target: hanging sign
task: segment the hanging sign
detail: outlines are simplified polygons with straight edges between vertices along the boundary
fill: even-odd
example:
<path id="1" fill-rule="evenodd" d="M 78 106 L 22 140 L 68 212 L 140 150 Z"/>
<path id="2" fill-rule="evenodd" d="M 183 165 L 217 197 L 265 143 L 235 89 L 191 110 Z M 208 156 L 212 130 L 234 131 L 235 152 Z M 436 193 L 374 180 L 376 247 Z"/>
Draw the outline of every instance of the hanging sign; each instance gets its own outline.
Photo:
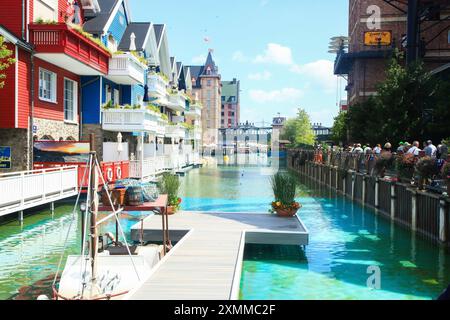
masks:
<path id="1" fill-rule="evenodd" d="M 392 44 L 392 33 L 389 31 L 384 31 L 374 32 L 370 31 L 372 32 L 365 32 L 364 37 L 364 44 L 368 46 L 388 46 Z"/>
<path id="2" fill-rule="evenodd" d="M 11 147 L 7 146 L 0 146 L 0 169 L 11 169 Z"/>

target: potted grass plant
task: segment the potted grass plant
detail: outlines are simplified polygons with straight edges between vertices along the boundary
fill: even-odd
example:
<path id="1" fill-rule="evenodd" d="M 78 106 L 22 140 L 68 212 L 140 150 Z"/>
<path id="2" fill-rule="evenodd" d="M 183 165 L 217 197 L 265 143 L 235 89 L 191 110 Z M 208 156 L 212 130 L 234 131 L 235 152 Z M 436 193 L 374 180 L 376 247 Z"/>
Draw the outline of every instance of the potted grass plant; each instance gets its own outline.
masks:
<path id="1" fill-rule="evenodd" d="M 169 215 L 173 215 L 178 211 L 181 204 L 182 200 L 178 195 L 180 186 L 180 181 L 178 176 L 168 173 L 164 173 L 161 180 L 158 184 L 158 187 L 161 194 L 168 194 L 168 207 L 167 212 Z"/>
<path id="2" fill-rule="evenodd" d="M 302 207 L 301 204 L 295 201 L 297 187 L 297 183 L 296 178 L 289 174 L 285 173 L 278 173 L 271 177 L 271 184 L 275 200 L 272 203 L 272 212 L 277 213 L 278 216 L 283 217 L 291 217 L 295 216 L 300 208 Z"/>

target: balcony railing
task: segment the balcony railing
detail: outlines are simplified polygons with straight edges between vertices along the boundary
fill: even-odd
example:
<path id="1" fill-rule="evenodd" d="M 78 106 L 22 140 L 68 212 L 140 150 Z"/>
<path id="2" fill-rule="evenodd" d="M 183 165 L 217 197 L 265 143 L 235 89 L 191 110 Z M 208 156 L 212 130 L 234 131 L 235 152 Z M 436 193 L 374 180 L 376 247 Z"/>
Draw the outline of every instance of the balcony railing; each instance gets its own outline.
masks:
<path id="1" fill-rule="evenodd" d="M 179 125 L 170 125 L 166 126 L 166 131 L 165 136 L 171 138 L 177 138 L 184 139 L 186 136 L 186 128 L 181 125 L 177 124 Z"/>
<path id="2" fill-rule="evenodd" d="M 133 132 L 144 131 L 158 133 L 159 127 L 160 115 L 152 111 L 144 109 L 104 109 L 102 112 L 102 125 L 104 130 L 119 132 Z"/>
<path id="3" fill-rule="evenodd" d="M 186 107 L 186 98 L 181 94 L 183 93 L 177 92 L 179 93 L 169 94 L 169 108 L 176 111 L 185 111 Z"/>
<path id="4" fill-rule="evenodd" d="M 92 40 L 82 35 L 78 32 L 65 24 L 31 24 L 29 28 L 31 33 L 31 42 L 35 47 L 36 54 L 39 58 L 65 69 L 69 69 L 76 74 L 85 75 L 108 74 L 109 61 L 111 54 L 104 48 Z"/>
<path id="5" fill-rule="evenodd" d="M 109 66 L 109 71 L 108 78 L 113 81 L 120 84 L 130 85 L 137 84 L 144 84 L 145 80 L 145 71 L 147 68 L 147 66 L 141 63 L 137 57 L 130 53 L 125 53 L 123 54 L 115 55 L 110 59 Z"/>
<path id="6" fill-rule="evenodd" d="M 150 73 L 148 77 L 148 89 L 149 95 L 159 99 L 164 98 L 162 99 L 167 99 L 167 89 L 168 83 L 161 75 L 154 73 Z"/>

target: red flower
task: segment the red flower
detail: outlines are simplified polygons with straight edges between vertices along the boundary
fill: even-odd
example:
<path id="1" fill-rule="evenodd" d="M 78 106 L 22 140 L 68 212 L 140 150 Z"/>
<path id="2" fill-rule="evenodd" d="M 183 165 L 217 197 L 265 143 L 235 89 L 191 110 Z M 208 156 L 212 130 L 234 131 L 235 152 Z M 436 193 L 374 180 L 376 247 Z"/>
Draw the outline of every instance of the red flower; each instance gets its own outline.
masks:
<path id="1" fill-rule="evenodd" d="M 181 204 L 182 203 L 182 199 L 180 198 L 178 198 L 178 204 Z"/>

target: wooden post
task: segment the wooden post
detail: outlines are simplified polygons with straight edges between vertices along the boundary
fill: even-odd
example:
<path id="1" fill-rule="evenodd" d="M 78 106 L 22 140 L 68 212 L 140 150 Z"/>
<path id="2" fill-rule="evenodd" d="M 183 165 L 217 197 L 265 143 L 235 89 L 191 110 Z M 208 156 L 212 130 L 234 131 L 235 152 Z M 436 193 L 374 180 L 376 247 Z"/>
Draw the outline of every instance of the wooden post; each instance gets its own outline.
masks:
<path id="1" fill-rule="evenodd" d="M 412 213 L 411 222 L 411 228 L 413 232 L 417 231 L 417 192 L 414 190 L 410 190 L 410 191 L 412 194 L 411 213 Z"/>
<path id="2" fill-rule="evenodd" d="M 19 210 L 18 219 L 20 223 L 23 223 L 24 219 L 24 213 L 22 209 L 20 212 Z"/>
<path id="3" fill-rule="evenodd" d="M 447 241 L 446 236 L 446 218 L 447 220 L 446 211 L 447 202 L 443 199 L 440 200 L 439 213 L 439 240 L 443 243 L 445 243 Z"/>
<path id="4" fill-rule="evenodd" d="M 395 184 L 393 183 L 391 183 L 391 194 L 391 208 L 390 212 L 391 220 L 395 220 L 395 216 L 396 202 L 396 191 Z"/>
<path id="5" fill-rule="evenodd" d="M 336 174 L 335 177 L 335 187 L 337 191 L 339 187 L 339 174 L 338 167 L 335 167 Z"/>
<path id="6" fill-rule="evenodd" d="M 343 193 L 345 197 L 346 194 L 346 185 L 347 173 L 344 173 L 343 178 L 342 176 L 343 184 Z"/>
<path id="7" fill-rule="evenodd" d="M 50 210 L 53 217 L 55 210 L 54 202 L 51 202 L 50 206 Z"/>
<path id="8" fill-rule="evenodd" d="M 367 177 L 366 175 L 362 175 L 362 203 L 364 207 L 366 203 L 366 189 Z"/>
<path id="9" fill-rule="evenodd" d="M 351 199 L 353 200 L 355 199 L 355 195 L 356 179 L 356 172 L 352 172 L 352 182 Z"/>
<path id="10" fill-rule="evenodd" d="M 378 209 L 379 209 L 379 179 L 377 176 L 375 179 L 375 196 L 374 194 L 375 200 L 375 208 Z"/>

